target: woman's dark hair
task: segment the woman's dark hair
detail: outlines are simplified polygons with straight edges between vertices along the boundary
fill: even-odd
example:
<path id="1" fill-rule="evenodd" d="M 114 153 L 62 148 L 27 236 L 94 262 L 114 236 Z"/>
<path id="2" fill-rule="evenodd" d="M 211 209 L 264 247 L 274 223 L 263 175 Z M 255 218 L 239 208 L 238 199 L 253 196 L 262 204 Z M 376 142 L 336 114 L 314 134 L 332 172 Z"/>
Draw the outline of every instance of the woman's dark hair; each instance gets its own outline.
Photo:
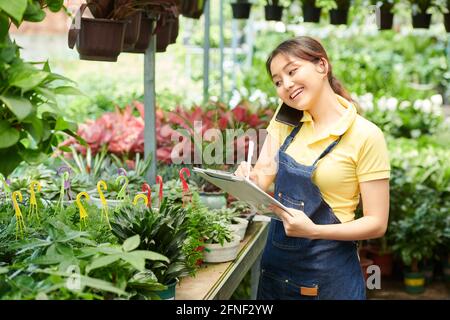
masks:
<path id="1" fill-rule="evenodd" d="M 350 94 L 346 90 L 340 82 L 336 79 L 332 73 L 332 68 L 325 50 L 319 41 L 307 36 L 300 36 L 283 42 L 274 49 L 269 56 L 266 62 L 266 68 L 269 75 L 271 76 L 271 72 L 270 68 L 273 58 L 279 54 L 288 55 L 309 61 L 316 64 L 323 58 L 328 62 L 328 80 L 333 91 L 337 94 L 343 97 L 349 101 L 352 101 Z"/>

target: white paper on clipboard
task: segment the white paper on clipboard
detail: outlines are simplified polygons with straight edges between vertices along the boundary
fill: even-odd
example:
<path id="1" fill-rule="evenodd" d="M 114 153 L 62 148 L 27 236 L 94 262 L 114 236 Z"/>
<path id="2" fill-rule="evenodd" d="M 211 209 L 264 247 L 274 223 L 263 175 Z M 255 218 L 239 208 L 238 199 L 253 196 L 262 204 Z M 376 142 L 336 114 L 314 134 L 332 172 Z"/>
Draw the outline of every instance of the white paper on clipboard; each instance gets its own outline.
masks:
<path id="1" fill-rule="evenodd" d="M 260 213 L 266 214 L 274 218 L 279 219 L 272 211 L 268 209 L 268 206 L 275 205 L 283 209 L 289 213 L 284 205 L 261 189 L 255 184 L 249 180 L 243 177 L 235 176 L 234 174 L 223 171 L 207 169 L 205 169 L 194 167 L 193 171 L 209 182 L 215 185 L 227 193 L 240 200 L 248 203 Z"/>

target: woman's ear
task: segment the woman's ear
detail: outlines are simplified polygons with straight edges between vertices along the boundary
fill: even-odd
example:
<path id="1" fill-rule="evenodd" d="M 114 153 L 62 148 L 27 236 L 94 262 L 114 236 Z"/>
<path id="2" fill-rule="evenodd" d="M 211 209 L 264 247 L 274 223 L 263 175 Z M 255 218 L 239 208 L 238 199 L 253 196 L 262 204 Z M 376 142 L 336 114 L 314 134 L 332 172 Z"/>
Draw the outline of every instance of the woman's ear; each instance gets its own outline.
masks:
<path id="1" fill-rule="evenodd" d="M 327 78 L 328 70 L 328 63 L 326 59 L 322 58 L 321 57 L 319 61 L 316 65 L 316 69 L 319 73 L 324 74 Z"/>

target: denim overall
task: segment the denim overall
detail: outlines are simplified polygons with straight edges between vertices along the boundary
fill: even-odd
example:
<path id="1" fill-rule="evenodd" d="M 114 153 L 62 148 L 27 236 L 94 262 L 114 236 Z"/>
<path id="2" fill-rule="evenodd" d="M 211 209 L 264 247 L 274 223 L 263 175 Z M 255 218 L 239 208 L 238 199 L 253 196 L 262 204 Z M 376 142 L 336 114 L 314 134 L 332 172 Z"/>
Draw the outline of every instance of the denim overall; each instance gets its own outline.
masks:
<path id="1" fill-rule="evenodd" d="M 290 237 L 286 235 L 282 221 L 278 219 L 271 219 L 268 238 L 261 262 L 261 273 L 258 290 L 257 299 L 296 299 L 300 300 L 321 299 L 365 299 L 365 284 L 357 253 L 356 242 L 352 241 L 318 240 L 296 237 Z M 298 163 L 290 156 L 285 151 L 300 129 L 299 124 L 285 140 L 278 153 L 278 170 L 275 182 L 275 198 L 287 207 L 302 210 L 315 224 L 336 224 L 340 223 L 330 207 L 323 199 L 319 189 L 312 181 L 312 176 L 318 161 L 328 154 L 339 143 L 341 137 L 329 145 L 315 161 L 312 166 L 306 166 Z"/>

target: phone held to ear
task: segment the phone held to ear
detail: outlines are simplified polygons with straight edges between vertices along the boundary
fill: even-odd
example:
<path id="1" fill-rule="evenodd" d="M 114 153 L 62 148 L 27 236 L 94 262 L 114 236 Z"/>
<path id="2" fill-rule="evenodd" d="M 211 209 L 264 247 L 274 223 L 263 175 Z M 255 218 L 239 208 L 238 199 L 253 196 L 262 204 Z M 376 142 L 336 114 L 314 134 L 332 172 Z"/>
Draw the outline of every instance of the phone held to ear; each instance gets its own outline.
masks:
<path id="1" fill-rule="evenodd" d="M 288 125 L 291 126 L 295 126 L 299 125 L 301 119 L 302 119 L 303 115 L 303 111 L 295 109 L 291 107 L 284 103 L 283 103 L 278 112 L 276 116 L 275 120 Z"/>

